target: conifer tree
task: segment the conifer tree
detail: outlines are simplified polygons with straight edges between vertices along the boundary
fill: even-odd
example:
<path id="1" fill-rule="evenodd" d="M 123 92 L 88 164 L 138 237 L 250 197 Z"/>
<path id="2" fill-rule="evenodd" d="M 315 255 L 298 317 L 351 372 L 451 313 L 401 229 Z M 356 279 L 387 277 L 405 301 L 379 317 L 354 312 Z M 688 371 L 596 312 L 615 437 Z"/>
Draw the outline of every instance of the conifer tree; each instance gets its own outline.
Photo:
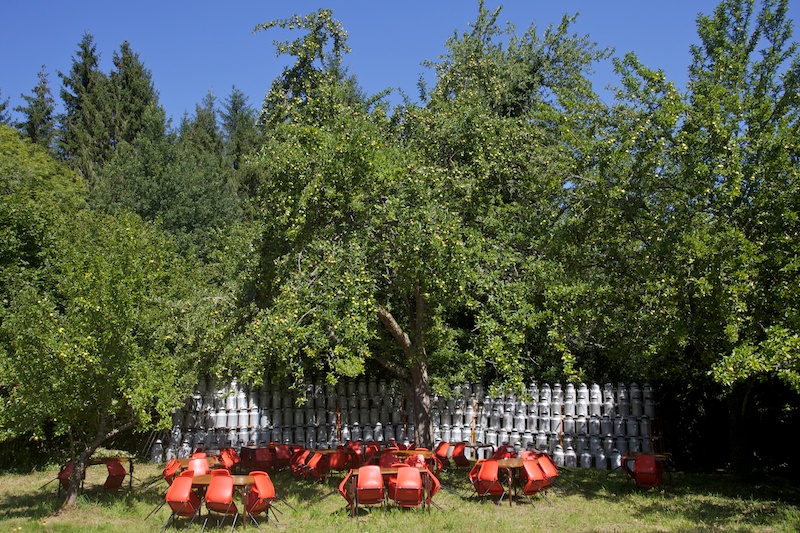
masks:
<path id="1" fill-rule="evenodd" d="M 27 105 L 15 107 L 15 111 L 22 113 L 23 119 L 16 123 L 16 127 L 33 143 L 51 149 L 55 134 L 55 101 L 49 86 L 48 77 L 44 64 L 39 74 L 39 83 L 34 87 L 32 95 L 21 95 Z"/>
<path id="2" fill-rule="evenodd" d="M 251 107 L 245 94 L 234 85 L 230 94 L 223 104 L 223 108 L 219 111 L 225 151 L 234 169 L 239 169 L 243 158 L 254 151 L 257 139 L 256 116 L 255 110 Z"/>
<path id="3" fill-rule="evenodd" d="M 11 124 L 11 117 L 8 111 L 8 107 L 10 99 L 6 97 L 6 100 L 2 101 L 2 91 L 0 91 L 0 124 Z"/>
<path id="4" fill-rule="evenodd" d="M 107 159 L 110 151 L 110 143 L 108 127 L 110 116 L 108 104 L 108 79 L 99 69 L 100 58 L 97 54 L 93 36 L 85 32 L 68 74 L 58 73 L 62 81 L 61 98 L 65 109 L 61 121 L 61 132 L 59 141 L 60 155 L 66 160 L 93 185 L 96 180 L 97 168 Z"/>

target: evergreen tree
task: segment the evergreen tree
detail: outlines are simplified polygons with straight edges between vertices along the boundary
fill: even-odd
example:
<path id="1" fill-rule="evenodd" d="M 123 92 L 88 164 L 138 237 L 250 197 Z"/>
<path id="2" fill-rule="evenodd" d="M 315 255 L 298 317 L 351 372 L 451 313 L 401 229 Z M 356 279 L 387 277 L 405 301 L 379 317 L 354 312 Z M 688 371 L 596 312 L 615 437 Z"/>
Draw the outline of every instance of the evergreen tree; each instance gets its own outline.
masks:
<path id="1" fill-rule="evenodd" d="M 121 141 L 132 143 L 144 126 L 145 110 L 152 105 L 157 105 L 158 98 L 152 81 L 150 72 L 139 59 L 138 55 L 131 50 L 129 42 L 125 40 L 113 57 L 114 70 L 110 73 L 111 96 L 110 100 L 111 104 L 110 140 L 112 146 L 116 146 Z"/>
<path id="2" fill-rule="evenodd" d="M 233 168 L 238 170 L 244 157 L 254 152 L 257 141 L 256 112 L 249 104 L 246 95 L 234 85 L 230 94 L 224 103 L 223 107 L 219 112 L 226 156 L 231 162 Z"/>
<path id="3" fill-rule="evenodd" d="M 39 75 L 39 83 L 34 87 L 32 95 L 21 95 L 28 105 L 15 107 L 15 111 L 22 113 L 24 119 L 17 122 L 16 127 L 33 143 L 44 147 L 50 151 L 53 147 L 53 142 L 55 135 L 55 102 L 48 83 L 48 75 L 43 65 Z"/>
<path id="4" fill-rule="evenodd" d="M 62 81 L 61 97 L 65 110 L 61 120 L 61 131 L 59 141 L 61 156 L 93 186 L 97 178 L 97 170 L 110 155 L 110 137 L 108 126 L 111 116 L 109 107 L 108 78 L 99 70 L 99 61 L 93 36 L 89 33 L 85 33 L 79 45 L 78 50 L 68 74 L 58 73 Z"/>
<path id="5" fill-rule="evenodd" d="M 217 122 L 216 96 L 210 90 L 204 97 L 201 103 L 195 106 L 195 113 L 193 117 L 183 116 L 180 127 L 180 135 L 181 141 L 199 151 L 221 156 L 223 143 L 222 138 L 222 133 Z"/>
<path id="6" fill-rule="evenodd" d="M 11 116 L 8 110 L 8 106 L 10 101 L 10 97 L 3 101 L 2 98 L 2 91 L 0 91 L 0 124 L 11 124 Z"/>

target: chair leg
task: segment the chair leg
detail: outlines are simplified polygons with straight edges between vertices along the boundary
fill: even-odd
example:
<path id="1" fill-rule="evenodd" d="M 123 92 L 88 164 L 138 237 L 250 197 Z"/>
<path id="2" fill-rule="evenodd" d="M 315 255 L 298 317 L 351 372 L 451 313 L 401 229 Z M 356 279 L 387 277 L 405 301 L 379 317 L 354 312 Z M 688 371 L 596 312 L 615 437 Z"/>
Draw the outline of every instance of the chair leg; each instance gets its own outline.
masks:
<path id="1" fill-rule="evenodd" d="M 166 504 L 166 500 L 163 500 L 152 510 L 149 513 L 145 518 L 144 520 L 146 520 L 151 516 L 157 512 Z"/>

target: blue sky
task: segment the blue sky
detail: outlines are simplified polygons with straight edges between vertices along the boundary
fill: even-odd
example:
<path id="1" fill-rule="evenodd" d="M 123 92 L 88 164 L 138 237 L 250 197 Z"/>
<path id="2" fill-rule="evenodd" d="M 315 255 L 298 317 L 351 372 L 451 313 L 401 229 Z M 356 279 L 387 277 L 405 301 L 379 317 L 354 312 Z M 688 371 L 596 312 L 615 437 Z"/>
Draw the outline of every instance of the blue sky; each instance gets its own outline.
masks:
<path id="1" fill-rule="evenodd" d="M 251 105 L 259 109 L 263 95 L 290 59 L 276 57 L 272 40 L 285 35 L 263 31 L 253 35 L 252 29 L 260 23 L 329 7 L 347 31 L 352 52 L 345 61 L 369 95 L 386 88 L 399 88 L 416 99 L 419 75 L 433 79 L 421 63 L 444 53 L 444 44 L 454 31 L 464 32 L 477 15 L 478 0 L 412 0 L 388 2 L 378 0 L 284 1 L 235 0 L 230 2 L 151 0 L 133 2 L 40 0 L 36 2 L 9 2 L 4 7 L 0 46 L 0 97 L 11 100 L 11 107 L 23 104 L 21 94 L 31 94 L 44 64 L 56 99 L 61 84 L 56 72 L 68 72 L 84 31 L 94 34 L 103 72 L 110 71 L 113 54 L 126 39 L 151 73 L 160 101 L 175 124 L 186 110 L 190 113 L 210 89 L 222 100 L 228 96 L 234 84 L 248 96 Z M 705 0 L 674 0 L 667 2 L 648 0 L 484 0 L 488 9 L 503 5 L 500 20 L 514 23 L 520 34 L 533 23 L 541 30 L 560 21 L 561 15 L 580 13 L 573 30 L 580 35 L 588 34 L 601 47 L 614 47 L 617 57 L 634 50 L 648 67 L 664 69 L 668 78 L 682 86 L 686 79 L 690 45 L 697 42 L 695 20 L 699 12 L 710 14 L 718 2 Z M 610 62 L 599 66 L 593 79 L 597 89 L 616 82 Z M 794 6 L 791 15 L 797 19 L 799 9 Z"/>

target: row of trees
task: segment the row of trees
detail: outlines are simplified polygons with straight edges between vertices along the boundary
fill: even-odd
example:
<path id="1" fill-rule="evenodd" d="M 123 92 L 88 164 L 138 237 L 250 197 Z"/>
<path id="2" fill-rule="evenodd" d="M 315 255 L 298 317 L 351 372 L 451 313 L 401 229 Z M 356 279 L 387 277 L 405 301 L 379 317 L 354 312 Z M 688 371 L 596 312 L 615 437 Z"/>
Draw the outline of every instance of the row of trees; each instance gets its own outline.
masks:
<path id="1" fill-rule="evenodd" d="M 451 36 L 445 55 L 427 65 L 437 73 L 434 86 L 419 85 L 419 99 L 390 110 L 382 95 L 365 95 L 345 66 L 347 34 L 328 10 L 259 25 L 256 32 L 279 27 L 303 32 L 298 39 L 275 43 L 292 61 L 271 86 L 258 117 L 235 88 L 220 110 L 211 94 L 171 132 L 146 69 L 124 43 L 108 76 L 99 71 L 91 36 L 84 36 L 69 75 L 61 74 L 64 111 L 44 143 L 23 126 L 2 129 L 2 310 L 0 316 L 0 425 L 5 440 L 67 436 L 80 463 L 117 431 L 165 427 L 202 372 L 256 386 L 267 380 L 288 384 L 302 399 L 303 380 L 316 375 L 333 382 L 368 371 L 390 373 L 406 383 L 406 401 L 414 406 L 416 439 L 431 444 L 431 392 L 447 394 L 453 384 L 479 379 L 513 390 L 530 381 L 651 381 L 665 396 L 663 416 L 673 450 L 685 458 L 712 458 L 710 436 L 729 429 L 737 458 L 767 456 L 736 430 L 738 422 L 755 414 L 788 428 L 795 419 L 800 378 L 798 291 L 798 109 L 800 64 L 785 1 L 724 0 L 712 15 L 699 17 L 689 83 L 683 91 L 631 55 L 613 59 L 621 82 L 613 106 L 600 101 L 589 82 L 593 66 L 612 54 L 570 31 L 571 17 L 539 34 L 534 26 L 519 34 L 482 5 L 469 31 Z"/>

